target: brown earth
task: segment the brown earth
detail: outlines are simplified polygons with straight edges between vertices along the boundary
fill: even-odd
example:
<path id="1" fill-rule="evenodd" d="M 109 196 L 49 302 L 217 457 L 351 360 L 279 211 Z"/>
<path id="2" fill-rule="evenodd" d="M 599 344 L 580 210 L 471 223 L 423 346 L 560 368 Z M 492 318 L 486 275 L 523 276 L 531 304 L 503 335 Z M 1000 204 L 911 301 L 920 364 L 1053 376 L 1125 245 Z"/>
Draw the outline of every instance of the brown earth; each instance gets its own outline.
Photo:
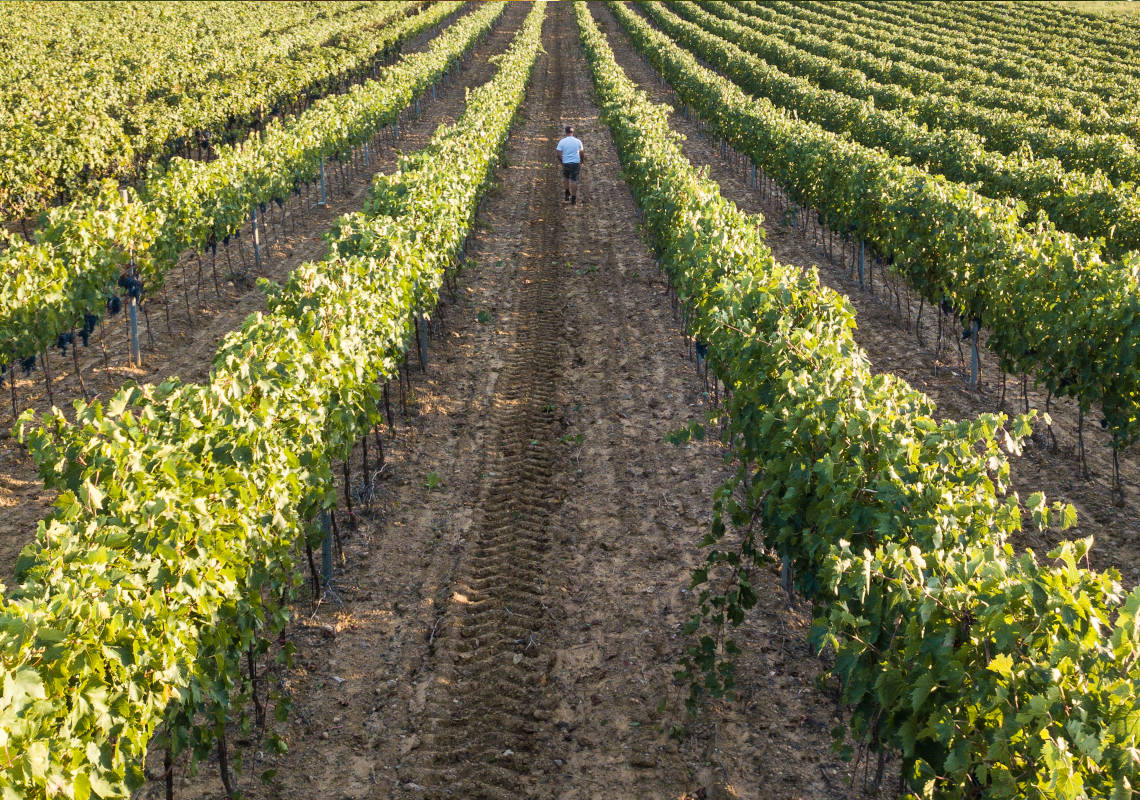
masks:
<path id="1" fill-rule="evenodd" d="M 1078 512 L 1078 527 L 1065 532 L 1025 530 L 1014 538 L 1015 546 L 1033 548 L 1041 558 L 1060 540 L 1090 536 L 1096 541 L 1090 560 L 1095 568 L 1117 567 L 1128 587 L 1140 582 L 1140 492 L 1135 481 L 1140 477 L 1140 446 L 1132 446 L 1119 453 L 1123 488 L 1122 503 L 1114 496 L 1111 439 L 1099 426 L 1099 411 L 1086 416 L 1083 428 L 1089 479 L 1081 477 L 1078 453 L 1078 409 L 1074 401 L 1051 399 L 1029 380 L 1023 400 L 1021 376 L 1001 374 L 996 357 L 983 348 L 978 392 L 968 388 L 970 349 L 961 339 L 962 326 L 956 317 L 944 315 L 940 350 L 938 346 L 938 314 L 926 304 L 916 331 L 920 303 L 901 279 L 876 266 L 872 285 L 861 290 L 850 266 L 853 251 L 835 236 L 830 259 L 827 232 L 818 227 L 814 210 L 803 213 L 775 186 L 752 187 L 750 160 L 727 147 L 722 153 L 720 139 L 706 132 L 696 119 L 672 113 L 672 127 L 687 136 L 683 149 L 693 163 L 707 166 L 725 195 L 746 211 L 762 216 L 769 245 L 780 262 L 818 270 L 822 283 L 847 297 L 858 314 L 855 338 L 868 355 L 874 371 L 901 376 L 936 401 L 941 418 L 965 418 L 988 412 L 1022 413 L 1028 408 L 1050 414 L 1052 431 L 1039 418 L 1021 456 L 1011 458 L 1012 488 L 1023 498 L 1042 490 L 1048 499 L 1072 503 Z M 620 63 L 654 100 L 682 107 L 669 85 L 661 86 L 657 74 L 629 43 L 618 23 L 603 9 L 596 16 L 606 21 Z"/>
<path id="2" fill-rule="evenodd" d="M 713 491 L 728 469 L 716 442 L 668 446 L 664 434 L 704 415 L 710 399 L 688 356 L 663 280 L 640 238 L 635 209 L 607 130 L 597 117 L 570 7 L 552 3 L 534 78 L 497 187 L 479 215 L 458 297 L 448 306 L 425 373 L 413 372 L 410 407 L 386 442 L 387 464 L 376 480 L 377 495 L 346 544 L 347 565 L 335 578 L 341 605 L 329 598 L 310 615 L 302 608 L 289 636 L 299 647 L 295 666 L 282 677 L 295 713 L 280 727 L 290 752 L 274 758 L 262 742 L 240 745 L 247 769 L 238 782 L 246 798 L 847 798 L 865 796 L 848 782 L 852 767 L 830 754 L 830 729 L 842 721 L 833 697 L 814 686 L 821 663 L 807 651 L 808 610 L 787 607 L 774 571 L 755 577 L 762 601 L 738 635 L 747 652 L 738 669 L 739 702 L 710 704 L 696 720 L 685 718 L 672 671 L 688 639 L 680 631 L 693 609 L 687 578 L 701 557 L 695 545 L 707 527 Z M 562 124 L 574 124 L 587 148 L 578 205 L 565 205 L 553 148 Z M 213 760 L 194 779 L 179 773 L 179 798 L 222 796 Z M 161 797 L 157 784 L 142 796 Z"/>
<path id="3" fill-rule="evenodd" d="M 250 314 L 265 309 L 265 294 L 255 285 L 259 276 L 281 282 L 300 264 L 325 257 L 329 249 L 324 236 L 339 216 L 362 208 L 374 175 L 394 169 L 400 153 L 423 148 L 438 125 L 454 121 L 463 110 L 466 88 L 485 81 L 490 74 L 486 59 L 506 48 L 505 28 L 513 30 L 525 15 L 520 5 L 506 9 L 495 30 L 499 33 L 477 48 L 452 76 L 422 98 L 418 118 L 409 110 L 401 118 L 399 139 L 389 127 L 374 138 L 366 165 L 363 148 L 357 150 L 343 171 L 330 161 L 327 171 L 327 206 L 319 207 L 319 187 L 308 187 L 301 196 L 289 198 L 281 210 L 271 204 L 266 217 L 262 270 L 255 269 L 250 225 L 244 227 L 239 243 L 219 247 L 216 286 L 210 257 L 184 256 L 157 297 L 143 302 L 149 313 L 140 316 L 142 368 L 130 365 L 126 313 L 104 319 L 87 349 L 78 348 L 80 372 L 89 397 L 105 400 L 127 382 L 158 382 L 175 375 L 185 381 L 206 381 L 218 343 Z M 11 381 L 0 381 L 0 582 L 9 582 L 18 552 L 33 539 L 37 524 L 47 514 L 56 495 L 44 489 L 28 451 L 12 435 Z M 84 397 L 75 369 L 72 350 L 63 359 L 55 348 L 48 356 L 54 404 L 70 414 L 72 401 Z M 45 386 L 45 372 L 39 365 L 28 379 L 17 369 L 16 393 L 18 409 L 33 408 L 41 415 L 51 407 Z M 426 46 L 426 38 L 408 47 L 409 52 Z"/>

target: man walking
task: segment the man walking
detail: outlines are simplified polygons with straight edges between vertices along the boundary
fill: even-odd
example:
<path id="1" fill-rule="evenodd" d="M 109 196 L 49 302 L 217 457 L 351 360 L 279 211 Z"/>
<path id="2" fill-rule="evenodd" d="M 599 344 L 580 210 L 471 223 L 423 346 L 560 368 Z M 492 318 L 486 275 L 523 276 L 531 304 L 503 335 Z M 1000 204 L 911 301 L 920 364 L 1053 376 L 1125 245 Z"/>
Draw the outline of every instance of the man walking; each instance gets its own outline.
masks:
<path id="1" fill-rule="evenodd" d="M 565 199 L 572 204 L 576 204 L 576 195 L 582 158 L 583 145 L 581 141 L 573 136 L 573 130 L 572 126 L 565 126 L 566 136 L 558 142 L 556 149 L 560 155 L 563 172 L 565 193 Z"/>

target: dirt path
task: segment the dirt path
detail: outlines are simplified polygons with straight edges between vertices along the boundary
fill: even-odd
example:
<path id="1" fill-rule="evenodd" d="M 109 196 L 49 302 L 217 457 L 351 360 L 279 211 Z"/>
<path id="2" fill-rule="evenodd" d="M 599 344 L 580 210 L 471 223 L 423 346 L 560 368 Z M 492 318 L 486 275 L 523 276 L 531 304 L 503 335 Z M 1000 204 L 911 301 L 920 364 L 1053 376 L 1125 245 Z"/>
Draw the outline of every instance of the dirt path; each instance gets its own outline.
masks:
<path id="1" fill-rule="evenodd" d="M 87 389 L 93 397 L 106 398 L 127 381 L 157 382 L 174 375 L 188 382 L 206 380 L 219 342 L 251 313 L 265 308 L 265 294 L 255 286 L 257 276 L 281 281 L 302 262 L 323 258 L 329 248 L 323 237 L 338 216 L 362 208 L 374 174 L 395 168 L 400 153 L 422 148 L 439 125 L 454 120 L 463 111 L 466 88 L 488 80 L 495 68 L 487 59 L 503 50 L 526 14 L 522 4 L 510 4 L 489 38 L 466 59 L 457 74 L 438 87 L 435 101 L 428 90 L 417 118 L 409 111 L 402 117 L 398 139 L 387 129 L 377 139 L 366 165 L 362 149 L 354 154 L 352 168 L 342 172 L 329 164 L 327 207 L 312 207 L 320 198 L 316 187 L 286 203 L 283 209 L 270 208 L 262 271 L 254 270 L 248 225 L 241 236 L 247 268 L 243 270 L 236 243 L 230 245 L 229 268 L 224 248 L 219 246 L 219 291 L 215 291 L 210 259 L 205 257 L 200 274 L 197 258 L 187 257 L 172 273 L 165 291 L 152 302 L 149 327 L 142 321 L 143 368 L 131 367 L 127 359 L 126 314 L 107 318 L 87 349 L 80 349 L 80 365 Z M 55 494 L 45 491 L 25 448 L 9 435 L 12 418 L 7 386 L 1 382 L 0 427 L 0 575 L 6 583 L 19 552 L 34 536 L 37 522 L 47 514 Z M 55 405 L 70 410 L 71 401 L 83 396 L 74 372 L 71 352 L 61 360 L 58 349 L 49 354 Z M 49 408 L 42 369 L 38 368 L 30 377 L 16 381 L 20 407 L 32 406 L 42 413 Z M 427 46 L 424 40 L 408 50 Z M 109 355 L 106 365 L 103 358 L 103 346 Z"/>
<path id="2" fill-rule="evenodd" d="M 531 93 L 542 100 L 530 106 L 520 152 L 512 155 L 511 162 L 525 165 L 520 211 L 533 218 L 523 231 L 516 258 L 518 290 L 511 321 L 511 335 L 502 345 L 503 369 L 496 378 L 488 414 L 473 529 L 451 593 L 437 608 L 439 628 L 438 670 L 429 689 L 423 748 L 410 767 L 441 795 L 517 797 L 527 792 L 528 777 L 551 766 L 544 760 L 552 700 L 548 676 L 554 664 L 545 599 L 557 572 L 550 569 L 550 517 L 562 494 L 552 479 L 561 462 L 558 436 L 562 433 L 556 410 L 564 364 L 565 301 L 561 294 L 563 224 L 574 225 L 574 219 L 561 212 L 550 175 L 551 123 L 562 119 L 561 49 L 556 43 L 552 52 L 553 67 L 538 71 Z"/>
<path id="3" fill-rule="evenodd" d="M 729 149 L 722 155 L 719 142 L 702 132 L 696 120 L 674 112 L 670 124 L 686 135 L 685 153 L 694 163 L 709 166 L 711 177 L 721 185 L 723 194 L 748 212 L 762 214 L 770 246 L 780 262 L 818 269 L 823 283 L 848 297 L 857 312 L 856 340 L 866 350 L 875 371 L 899 375 L 935 400 L 943 418 L 962 418 L 999 410 L 1003 381 L 994 356 L 984 351 L 980 392 L 972 392 L 967 385 L 969 351 L 964 342 L 956 346 L 961 327 L 956 318 L 945 317 L 940 359 L 934 358 L 939 324 L 930 306 L 925 306 L 920 340 L 914 328 L 920 301 L 909 296 L 901 281 L 888 284 L 877 273 L 873 289 L 860 290 L 834 245 L 835 263 L 830 260 L 825 239 L 813 223 L 803 228 L 783 196 L 768 197 L 750 185 L 748 160 Z M 1140 498 L 1135 487 L 1140 475 L 1140 447 L 1133 446 L 1121 454 L 1121 469 L 1124 480 L 1124 506 L 1115 506 L 1112 494 L 1112 455 L 1108 437 L 1099 427 L 1100 413 L 1090 414 L 1083 427 L 1091 480 L 1080 477 L 1077 453 L 1078 410 L 1074 402 L 1052 400 L 1049 405 L 1057 448 L 1042 422 L 1020 457 L 1011 459 L 1013 487 L 1023 498 L 1043 490 L 1049 499 L 1072 503 L 1078 510 L 1079 528 L 1064 533 L 1027 531 L 1015 538 L 1018 546 L 1033 547 L 1041 557 L 1061 539 L 1094 535 L 1093 566 L 1116 566 L 1129 586 L 1140 582 Z M 656 101 L 681 106 L 668 86 L 661 87 L 656 73 L 633 48 L 612 16 L 601 12 L 597 16 L 608 21 L 611 42 L 623 67 Z M 1010 414 L 1024 412 L 1020 376 L 1007 376 L 1004 410 Z M 1028 407 L 1045 411 L 1047 394 L 1028 385 Z M 967 361 L 958 360 L 961 349 Z"/>
<path id="4" fill-rule="evenodd" d="M 716 486 L 727 470 L 715 441 L 672 447 L 664 434 L 702 417 L 708 402 L 673 317 L 663 281 L 639 237 L 636 212 L 607 130 L 597 118 L 570 8 L 552 3 L 544 30 L 544 47 L 499 182 L 480 213 L 459 298 L 445 307 L 443 336 L 433 344 L 426 373 L 413 372 L 412 407 L 386 443 L 388 464 L 376 500 L 347 544 L 347 567 L 336 583 L 345 606 L 326 603 L 293 628 L 298 663 L 284 678 L 295 711 L 284 729 L 290 752 L 276 759 L 247 744 L 247 773 L 277 770 L 268 786 L 242 779 L 249 798 L 605 798 L 852 797 L 846 765 L 830 754 L 830 731 L 839 721 L 833 701 L 813 685 L 821 664 L 806 651 L 806 609 L 786 610 L 775 573 L 758 576 L 761 604 L 740 635 L 750 652 L 738 675 L 741 702 L 715 705 L 696 721 L 685 718 L 672 674 L 687 639 L 680 630 L 694 608 L 687 587 Z M 574 124 L 587 147 L 579 205 L 565 206 L 553 149 L 562 124 Z M 206 765 L 178 796 L 220 797 L 216 767 Z"/>

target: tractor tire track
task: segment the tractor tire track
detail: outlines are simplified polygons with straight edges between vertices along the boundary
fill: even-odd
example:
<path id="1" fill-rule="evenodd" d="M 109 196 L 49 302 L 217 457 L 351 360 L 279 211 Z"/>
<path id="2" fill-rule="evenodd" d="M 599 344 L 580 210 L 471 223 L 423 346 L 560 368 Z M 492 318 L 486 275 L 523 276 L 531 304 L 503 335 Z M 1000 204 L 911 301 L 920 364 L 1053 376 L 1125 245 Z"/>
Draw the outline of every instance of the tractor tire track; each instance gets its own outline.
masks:
<path id="1" fill-rule="evenodd" d="M 550 546 L 549 518 L 561 501 L 551 483 L 560 466 L 559 427 L 555 412 L 563 361 L 564 301 L 561 294 L 559 246 L 563 234 L 557 175 L 548 168 L 555 141 L 548 121 L 561 119 L 561 43 L 550 43 L 555 20 L 548 20 L 544 38 L 548 54 L 537 63 L 524 116 L 529 120 L 519 135 L 525 144 L 521 158 L 527 171 L 526 200 L 517 213 L 540 216 L 537 224 L 527 226 L 518 254 L 519 285 L 513 338 L 493 391 L 475 527 L 446 608 L 438 695 L 429 702 L 426 742 L 420 757 L 424 774 L 418 781 L 434 796 L 514 798 L 524 795 L 527 778 L 539 762 L 552 703 L 546 681 L 554 662 L 548 639 L 548 616 L 544 602 Z"/>
<path id="2" fill-rule="evenodd" d="M 386 440 L 387 468 L 375 502 L 346 544 L 349 562 L 337 581 L 346 605 L 325 604 L 296 625 L 297 656 L 281 687 L 296 701 L 284 755 L 247 752 L 248 762 L 277 770 L 264 788 L 254 778 L 241 788 L 251 797 L 326 800 L 419 800 L 425 797 L 583 800 L 597 798 L 852 797 L 848 766 L 827 754 L 836 705 L 810 684 L 820 665 L 803 643 L 812 620 L 806 609 L 787 610 L 775 573 L 756 575 L 761 604 L 739 634 L 749 646 L 737 673 L 742 702 L 717 706 L 695 721 L 684 716 L 683 688 L 673 678 L 694 601 L 687 580 L 703 556 L 694 545 L 707 530 L 711 497 L 728 468 L 715 439 L 672 446 L 666 434 L 704 417 L 711 399 L 695 374 L 661 277 L 642 241 L 636 211 L 607 128 L 597 115 L 571 9 L 552 3 L 530 91 L 494 188 L 479 211 L 461 284 L 424 372 L 414 371 L 409 410 Z M 577 205 L 564 204 L 553 147 L 564 124 L 575 124 L 587 150 Z M 210 791 L 185 796 L 220 798 L 213 773 Z"/>

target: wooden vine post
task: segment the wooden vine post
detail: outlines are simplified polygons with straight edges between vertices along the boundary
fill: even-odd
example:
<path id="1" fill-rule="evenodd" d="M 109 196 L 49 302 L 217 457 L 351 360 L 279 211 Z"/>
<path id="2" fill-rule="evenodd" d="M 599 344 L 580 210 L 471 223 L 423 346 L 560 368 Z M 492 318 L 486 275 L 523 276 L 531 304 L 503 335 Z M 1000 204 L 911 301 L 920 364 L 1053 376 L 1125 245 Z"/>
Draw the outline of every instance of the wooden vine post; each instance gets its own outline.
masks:
<path id="1" fill-rule="evenodd" d="M 255 268 L 260 275 L 261 269 L 261 243 L 259 217 L 259 207 L 255 205 L 251 213 L 252 242 L 255 264 Z"/>
<path id="2" fill-rule="evenodd" d="M 327 189 L 326 166 L 326 160 L 322 157 L 320 164 L 320 170 L 319 174 L 320 180 L 320 200 L 316 205 L 316 207 L 327 207 Z"/>
<path id="3" fill-rule="evenodd" d="M 134 292 L 128 292 L 128 318 L 130 361 L 132 365 L 142 367 L 138 320 L 138 299 L 134 296 Z M 128 252 L 130 259 L 126 275 L 130 278 L 137 279 L 135 263 L 133 257 L 133 247 Z M 129 202 L 127 190 L 124 186 L 120 191 L 123 202 Z"/>
<path id="4" fill-rule="evenodd" d="M 417 342 L 421 371 L 426 371 L 427 367 L 427 342 L 425 326 L 422 316 L 417 314 L 414 318 L 415 335 Z"/>
<path id="5" fill-rule="evenodd" d="M 980 356 L 978 345 L 979 322 L 976 318 L 971 320 L 969 330 L 971 345 L 971 366 L 970 387 L 974 389 L 978 389 L 978 384 L 980 369 Z"/>
<path id="6" fill-rule="evenodd" d="M 141 367 L 141 348 L 139 335 L 138 314 L 138 300 L 133 296 L 128 297 L 128 316 L 130 336 L 130 353 L 132 365 Z"/>

